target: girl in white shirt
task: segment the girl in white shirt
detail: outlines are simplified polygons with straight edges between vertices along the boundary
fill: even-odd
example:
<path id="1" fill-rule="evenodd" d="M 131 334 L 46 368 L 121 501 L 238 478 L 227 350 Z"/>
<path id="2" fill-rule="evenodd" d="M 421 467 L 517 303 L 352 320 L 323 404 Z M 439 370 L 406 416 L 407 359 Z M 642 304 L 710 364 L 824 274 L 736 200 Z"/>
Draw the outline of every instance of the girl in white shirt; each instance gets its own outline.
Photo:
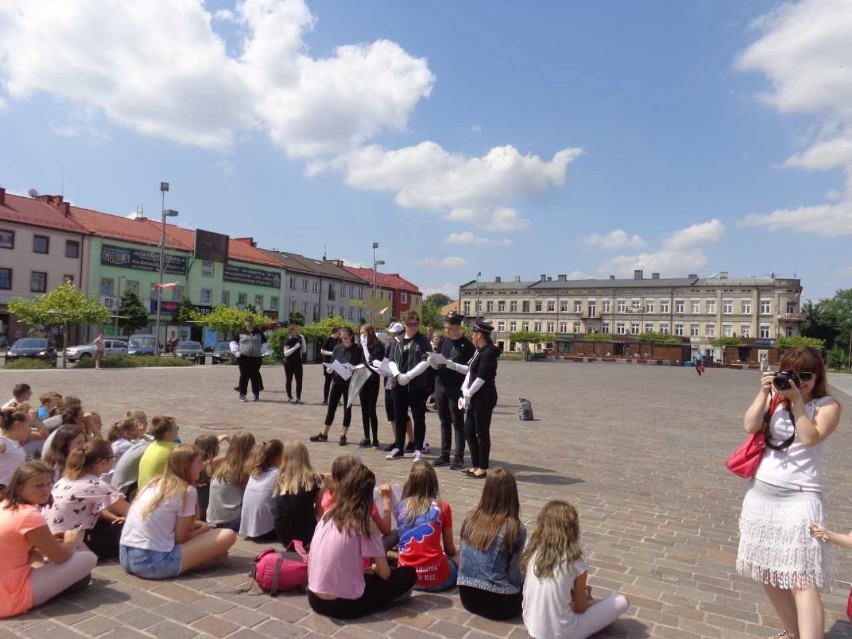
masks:
<path id="1" fill-rule="evenodd" d="M 26 439 L 30 432 L 28 416 L 14 408 L 4 408 L 0 414 L 0 486 L 7 486 L 14 472 L 26 459 L 26 453 L 20 443 Z"/>
<path id="2" fill-rule="evenodd" d="M 188 570 L 224 557 L 236 540 L 236 532 L 225 529 L 213 529 L 196 521 L 197 494 L 193 484 L 197 481 L 203 465 L 201 452 L 192 445 L 179 445 L 171 452 L 164 474 L 150 481 L 132 503 L 121 535 L 120 562 L 126 572 L 146 579 L 164 579 L 174 577 Z"/>
<path id="3" fill-rule="evenodd" d="M 588 564 L 579 545 L 580 530 L 578 513 L 572 505 L 563 501 L 555 500 L 547 503 L 538 515 L 535 527 L 523 554 L 522 569 L 526 572 L 523 591 L 523 620 L 532 639 L 584 639 L 606 627 L 627 611 L 629 603 L 623 595 L 615 593 L 600 601 L 593 600 L 587 582 Z"/>
<path id="4" fill-rule="evenodd" d="M 239 534 L 244 537 L 255 539 L 275 540 L 274 522 L 275 518 L 273 491 L 277 484 L 284 446 L 280 440 L 272 439 L 257 447 L 251 467 L 251 473 L 243 496 Z"/>

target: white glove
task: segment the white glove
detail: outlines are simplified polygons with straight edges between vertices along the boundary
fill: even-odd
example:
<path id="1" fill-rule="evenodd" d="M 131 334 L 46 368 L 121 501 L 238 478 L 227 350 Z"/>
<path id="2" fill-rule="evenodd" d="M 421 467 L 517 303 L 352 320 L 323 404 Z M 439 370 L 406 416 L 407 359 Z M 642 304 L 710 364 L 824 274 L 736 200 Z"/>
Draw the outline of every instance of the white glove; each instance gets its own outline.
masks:
<path id="1" fill-rule="evenodd" d="M 409 376 L 403 373 L 404 374 L 401 374 L 396 378 L 398 383 L 402 386 L 404 386 L 408 385 L 411 380 L 410 380 Z"/>
<path id="2" fill-rule="evenodd" d="M 433 357 L 433 353 L 429 353 L 429 355 L 427 355 L 427 359 L 429 363 L 430 367 L 436 370 L 440 368 L 440 364 L 438 364 L 436 360 Z M 449 362 L 448 365 L 449 367 Z"/>
<path id="3" fill-rule="evenodd" d="M 367 340 L 367 336 L 363 335 L 360 338 L 360 343 L 364 346 L 366 346 L 368 342 Z"/>
<path id="4" fill-rule="evenodd" d="M 467 403 L 464 396 L 458 399 L 458 408 L 461 410 L 466 410 L 470 407 L 468 401 Z"/>
<path id="5" fill-rule="evenodd" d="M 355 367 L 351 363 L 347 362 L 343 364 L 344 368 L 345 368 L 350 371 L 350 372 L 354 370 Z"/>

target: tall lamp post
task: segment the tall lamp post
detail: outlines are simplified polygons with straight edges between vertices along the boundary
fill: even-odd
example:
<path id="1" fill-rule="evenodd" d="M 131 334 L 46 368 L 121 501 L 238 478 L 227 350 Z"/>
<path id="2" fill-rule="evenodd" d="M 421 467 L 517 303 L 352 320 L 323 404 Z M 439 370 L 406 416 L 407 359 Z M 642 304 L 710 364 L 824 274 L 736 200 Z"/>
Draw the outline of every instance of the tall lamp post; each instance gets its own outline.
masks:
<path id="1" fill-rule="evenodd" d="M 377 313 L 375 309 L 376 304 L 377 284 L 377 267 L 386 263 L 382 260 L 378 260 L 374 259 L 373 267 L 374 273 L 373 296 L 373 303 L 374 307 L 373 316 L 371 322 L 374 326 L 376 322 L 376 317 Z"/>
<path id="2" fill-rule="evenodd" d="M 157 305 L 155 338 L 155 352 L 156 356 L 160 356 L 160 327 L 164 271 L 165 250 L 166 220 L 167 217 L 176 217 L 179 215 L 178 211 L 167 209 L 162 209 L 162 225 L 159 260 L 159 282 L 157 300 Z M 168 183 L 161 183 L 161 191 L 164 184 L 168 191 Z"/>
<path id="3" fill-rule="evenodd" d="M 474 317 L 480 317 L 480 297 L 481 291 L 479 279 L 482 275 L 481 272 L 477 272 L 477 279 L 476 277 L 477 285 L 477 294 L 474 311 Z"/>

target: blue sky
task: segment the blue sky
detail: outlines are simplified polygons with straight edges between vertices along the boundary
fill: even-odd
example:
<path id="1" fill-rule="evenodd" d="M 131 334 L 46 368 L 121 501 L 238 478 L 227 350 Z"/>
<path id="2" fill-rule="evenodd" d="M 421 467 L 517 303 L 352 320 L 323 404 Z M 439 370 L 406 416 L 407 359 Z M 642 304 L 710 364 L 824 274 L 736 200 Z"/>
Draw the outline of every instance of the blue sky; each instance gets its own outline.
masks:
<path id="1" fill-rule="evenodd" d="M 14 0 L 0 8 L 0 183 L 12 192 L 60 193 L 79 205 L 124 215 L 141 206 L 153 217 L 160 208 L 159 181 L 172 183 L 165 206 L 179 210 L 181 224 L 256 238 L 261 246 L 344 259 L 369 266 L 375 240 L 386 270 L 400 273 L 428 292 L 450 293 L 481 271 L 483 278 L 566 274 L 580 278 L 631 274 L 636 267 L 670 276 L 727 272 L 733 277 L 769 274 L 802 277 L 806 298 L 823 298 L 849 286 L 852 264 L 847 247 L 852 226 L 852 58 L 852 4 L 843 0 L 807 0 L 786 4 L 767 0 L 429 3 L 262 0 L 146 0 L 108 5 L 104 0 Z"/>

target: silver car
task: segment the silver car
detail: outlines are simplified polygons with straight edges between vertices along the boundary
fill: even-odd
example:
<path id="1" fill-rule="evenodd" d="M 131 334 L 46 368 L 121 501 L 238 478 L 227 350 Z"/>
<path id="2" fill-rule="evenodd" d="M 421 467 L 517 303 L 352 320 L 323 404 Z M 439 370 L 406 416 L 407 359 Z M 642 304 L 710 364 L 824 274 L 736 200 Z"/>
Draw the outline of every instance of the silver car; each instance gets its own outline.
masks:
<path id="1" fill-rule="evenodd" d="M 69 347 L 67 350 L 67 360 L 73 362 L 88 358 L 93 358 L 95 353 L 95 348 L 94 344 L 87 344 Z M 107 338 L 104 340 L 105 346 L 105 356 L 116 355 L 128 355 L 128 345 L 127 341 L 115 339 Z"/>

